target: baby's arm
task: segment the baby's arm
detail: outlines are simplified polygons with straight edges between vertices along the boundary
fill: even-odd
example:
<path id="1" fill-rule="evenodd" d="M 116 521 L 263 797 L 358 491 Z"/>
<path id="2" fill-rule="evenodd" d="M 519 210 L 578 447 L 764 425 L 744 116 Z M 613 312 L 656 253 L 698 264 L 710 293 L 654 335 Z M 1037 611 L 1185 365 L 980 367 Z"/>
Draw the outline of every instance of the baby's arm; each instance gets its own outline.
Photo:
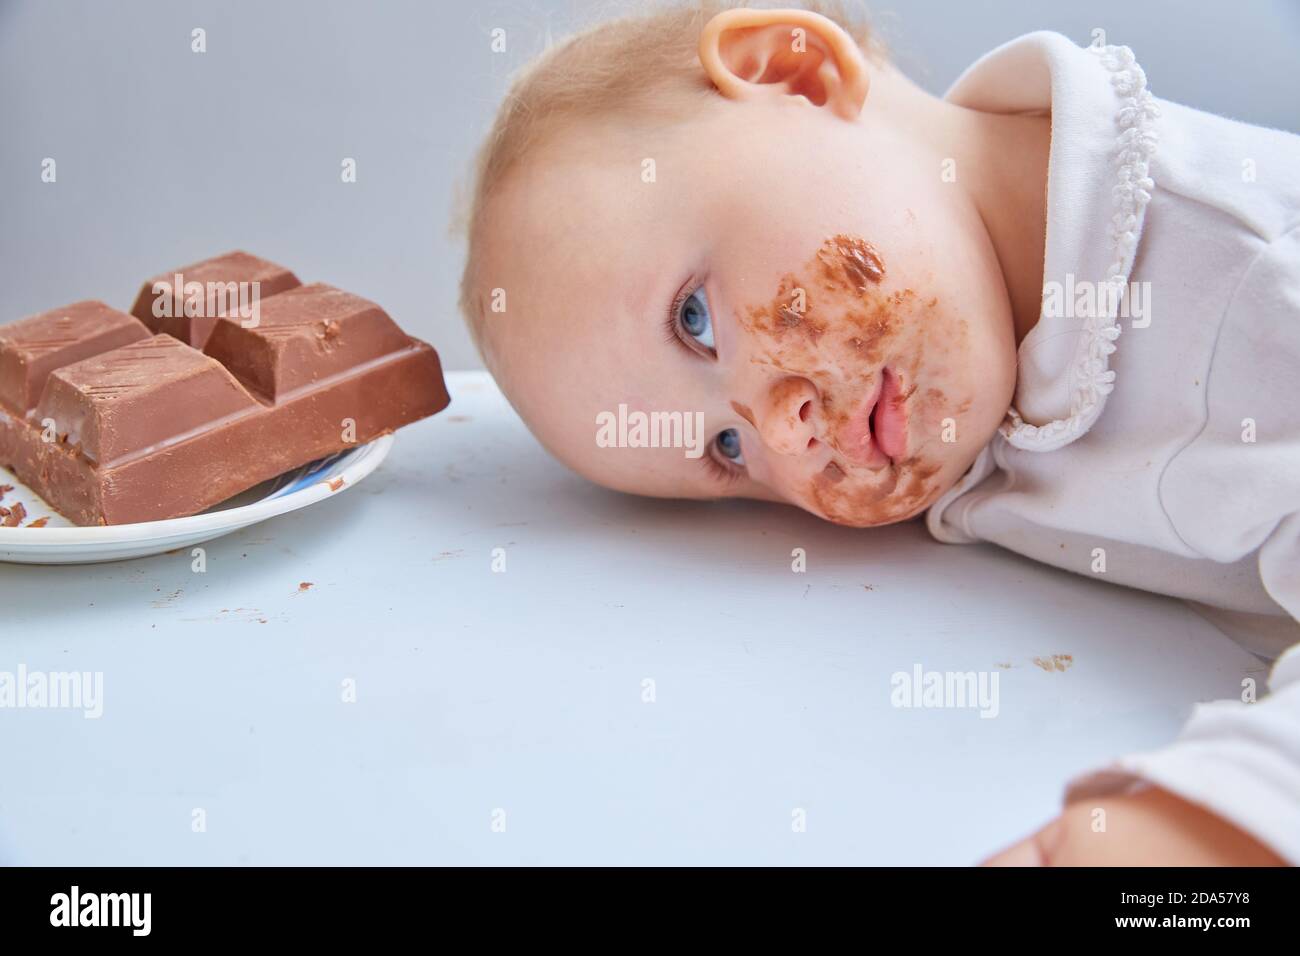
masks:
<path id="1" fill-rule="evenodd" d="M 1124 757 L 1111 767 L 1074 782 L 1067 793 L 1065 812 L 1047 827 L 988 862 L 999 865 L 1221 865 L 1300 864 L 1300 645 L 1295 645 L 1276 662 L 1270 678 L 1270 694 L 1257 703 L 1219 701 L 1198 706 L 1176 741 L 1162 750 Z"/>
<path id="2" fill-rule="evenodd" d="M 1260 842 L 1219 817 L 1160 788 L 1149 787 L 1139 793 L 1074 802 L 1060 816 L 1032 836 L 987 860 L 985 866 L 1249 866 L 1282 865 L 1286 862 Z M 1107 822 L 1105 831 L 1096 829 L 1101 813 Z"/>

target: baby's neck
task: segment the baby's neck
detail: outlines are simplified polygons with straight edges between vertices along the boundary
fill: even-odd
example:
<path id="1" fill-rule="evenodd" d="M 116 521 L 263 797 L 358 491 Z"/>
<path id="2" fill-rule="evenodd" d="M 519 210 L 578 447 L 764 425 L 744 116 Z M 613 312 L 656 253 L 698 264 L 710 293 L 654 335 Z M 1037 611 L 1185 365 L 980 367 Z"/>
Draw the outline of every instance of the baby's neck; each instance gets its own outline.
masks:
<path id="1" fill-rule="evenodd" d="M 1050 149 L 1050 117 L 1005 116 L 962 109 L 970 121 L 971 130 L 967 142 L 972 154 L 967 163 L 977 171 L 972 194 L 994 247 L 1011 298 L 1017 347 L 1038 321 L 1041 313 L 1047 214 L 1047 178 Z"/>
<path id="2" fill-rule="evenodd" d="M 872 71 L 870 97 L 891 116 L 891 122 L 931 150 L 936 158 L 936 171 L 944 159 L 956 159 L 956 186 L 967 193 L 980 215 L 1000 265 L 1012 307 L 1017 347 L 1041 315 L 1047 211 L 1047 179 L 1050 150 L 1050 117 L 991 114 L 961 107 L 926 93 L 894 69 L 878 67 Z"/>

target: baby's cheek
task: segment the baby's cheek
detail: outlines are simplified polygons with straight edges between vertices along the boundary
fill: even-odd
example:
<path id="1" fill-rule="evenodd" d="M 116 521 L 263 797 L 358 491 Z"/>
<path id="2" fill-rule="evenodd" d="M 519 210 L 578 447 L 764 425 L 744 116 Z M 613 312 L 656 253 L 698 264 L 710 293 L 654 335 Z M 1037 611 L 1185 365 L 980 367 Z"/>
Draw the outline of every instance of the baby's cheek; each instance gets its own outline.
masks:
<path id="1" fill-rule="evenodd" d="M 966 321 L 946 313 L 936 296 L 926 296 L 909 287 L 887 290 L 881 286 L 887 275 L 882 257 L 863 239 L 841 235 L 827 240 L 803 266 L 782 276 L 774 295 L 768 300 L 741 307 L 738 320 L 749 334 L 752 350 L 750 362 L 787 374 L 802 376 L 814 382 L 832 407 L 857 407 L 884 364 L 914 382 L 924 365 L 930 379 L 946 373 L 946 365 L 954 364 L 966 346 Z"/>

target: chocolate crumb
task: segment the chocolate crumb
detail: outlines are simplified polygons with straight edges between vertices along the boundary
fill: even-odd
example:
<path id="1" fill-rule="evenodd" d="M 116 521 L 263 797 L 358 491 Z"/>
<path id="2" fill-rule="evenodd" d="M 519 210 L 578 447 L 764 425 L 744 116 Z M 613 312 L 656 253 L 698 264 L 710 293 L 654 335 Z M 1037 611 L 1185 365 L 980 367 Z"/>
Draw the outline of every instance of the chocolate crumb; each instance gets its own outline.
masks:
<path id="1" fill-rule="evenodd" d="M 26 527 L 33 528 L 40 528 L 45 527 L 48 521 L 48 517 L 41 517 L 29 523 Z"/>
<path id="2" fill-rule="evenodd" d="M 342 488 L 345 482 L 344 478 L 340 476 L 329 481 L 328 484 L 331 491 L 336 492 Z"/>
<path id="3" fill-rule="evenodd" d="M 314 583 L 312 582 L 300 582 L 298 589 L 299 593 L 308 591 L 313 587 Z"/>
<path id="4" fill-rule="evenodd" d="M 3 527 L 18 527 L 27 516 L 25 506 L 20 502 L 14 504 L 13 508 L 9 509 L 3 520 Z"/>

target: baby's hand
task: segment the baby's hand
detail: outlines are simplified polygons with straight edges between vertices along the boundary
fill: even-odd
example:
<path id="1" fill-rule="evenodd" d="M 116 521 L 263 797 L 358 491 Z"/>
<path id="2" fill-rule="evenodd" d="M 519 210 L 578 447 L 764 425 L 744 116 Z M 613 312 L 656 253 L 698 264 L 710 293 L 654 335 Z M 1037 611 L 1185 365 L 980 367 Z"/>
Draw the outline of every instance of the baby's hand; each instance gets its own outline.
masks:
<path id="1" fill-rule="evenodd" d="M 1060 816 L 1035 834 L 983 862 L 987 866 L 1247 866 L 1286 865 L 1284 861 L 1271 850 L 1220 817 L 1157 787 L 1133 795 L 1075 802 L 1067 806 Z M 1104 820 L 1104 830 L 1093 824 Z"/>

